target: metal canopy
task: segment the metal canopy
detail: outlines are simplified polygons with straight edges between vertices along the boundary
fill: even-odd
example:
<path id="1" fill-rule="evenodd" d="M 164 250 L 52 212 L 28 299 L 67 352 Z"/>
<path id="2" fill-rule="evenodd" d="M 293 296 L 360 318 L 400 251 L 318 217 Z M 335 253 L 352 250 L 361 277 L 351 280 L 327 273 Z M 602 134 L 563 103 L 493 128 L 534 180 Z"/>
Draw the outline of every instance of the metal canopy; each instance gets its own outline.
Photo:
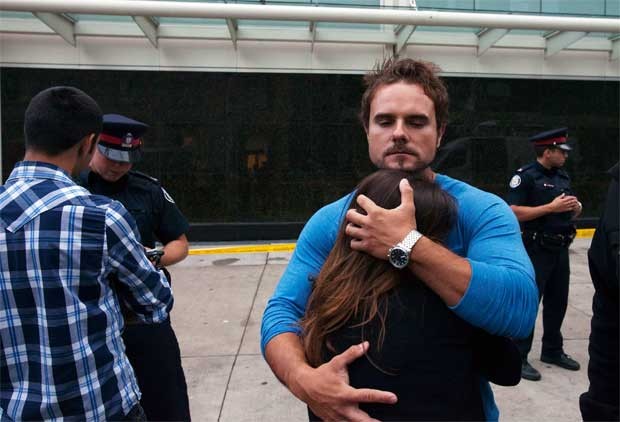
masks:
<path id="1" fill-rule="evenodd" d="M 0 33 L 43 34 L 53 31 L 75 47 L 76 37 L 85 36 L 110 37 L 146 37 L 154 48 L 158 48 L 158 40 L 164 38 L 221 40 L 228 39 L 236 50 L 239 42 L 256 41 L 303 42 L 312 50 L 317 43 L 380 44 L 391 46 L 394 54 L 400 54 L 408 44 L 433 45 L 438 34 L 452 34 L 451 39 L 442 38 L 442 45 L 474 46 L 479 57 L 492 48 L 535 48 L 543 50 L 545 59 L 565 49 L 608 51 L 610 60 L 617 60 L 620 19 L 605 17 L 580 17 L 503 13 L 457 12 L 418 10 L 414 8 L 377 7 L 373 8 L 295 5 L 241 4 L 171 1 L 131 0 L 0 0 L 0 11 L 33 13 L 46 26 L 38 26 L 24 18 L 0 17 Z M 135 23 L 132 27 L 118 18 L 99 21 L 74 20 L 69 17 L 76 14 L 131 17 Z M 524 41 L 510 35 L 516 30 L 529 30 L 540 31 L 535 40 Z M 197 22 L 178 24 L 161 23 L 160 18 L 188 18 Z M 247 20 L 269 22 L 263 26 L 246 24 Z M 358 24 L 362 28 L 348 29 L 348 24 Z M 215 23 L 204 23 L 205 19 L 216 19 Z M 329 23 L 329 28 L 321 28 L 322 23 Z M 578 42 L 585 39 L 591 42 Z"/>
<path id="2" fill-rule="evenodd" d="M 157 28 L 159 24 L 157 20 L 153 17 L 139 16 L 131 16 L 137 25 L 155 48 L 157 48 L 158 44 L 157 39 Z"/>
<path id="3" fill-rule="evenodd" d="M 75 27 L 74 29 L 75 20 L 65 14 L 61 14 L 42 12 L 33 12 L 34 15 L 71 45 L 75 46 Z"/>
<path id="4" fill-rule="evenodd" d="M 478 56 L 480 56 L 487 51 L 510 31 L 510 29 L 498 28 L 484 28 L 478 35 Z"/>

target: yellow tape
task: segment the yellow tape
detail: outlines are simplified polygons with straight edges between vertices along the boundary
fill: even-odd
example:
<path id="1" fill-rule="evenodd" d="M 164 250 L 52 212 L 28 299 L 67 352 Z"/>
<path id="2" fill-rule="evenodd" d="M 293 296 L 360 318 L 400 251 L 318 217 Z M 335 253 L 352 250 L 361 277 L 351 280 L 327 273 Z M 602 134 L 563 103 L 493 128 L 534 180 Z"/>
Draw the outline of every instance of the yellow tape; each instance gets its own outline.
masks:
<path id="1" fill-rule="evenodd" d="M 189 255 L 219 254 L 244 253 L 279 252 L 292 252 L 295 247 L 295 243 L 280 243 L 276 244 L 246 245 L 206 248 L 196 248 L 189 251 Z"/>
<path id="2" fill-rule="evenodd" d="M 190 249 L 189 254 L 190 255 L 221 254 L 246 253 L 284 252 L 292 252 L 295 247 L 296 243 L 280 243 L 276 244 L 268 244 L 246 245 L 231 246 L 207 248 L 200 248 Z M 592 238 L 592 237 L 596 229 L 578 229 L 576 236 L 578 238 Z"/>
<path id="3" fill-rule="evenodd" d="M 579 238 L 592 238 L 594 234 L 595 230 L 596 229 L 578 229 L 577 232 L 576 237 Z"/>

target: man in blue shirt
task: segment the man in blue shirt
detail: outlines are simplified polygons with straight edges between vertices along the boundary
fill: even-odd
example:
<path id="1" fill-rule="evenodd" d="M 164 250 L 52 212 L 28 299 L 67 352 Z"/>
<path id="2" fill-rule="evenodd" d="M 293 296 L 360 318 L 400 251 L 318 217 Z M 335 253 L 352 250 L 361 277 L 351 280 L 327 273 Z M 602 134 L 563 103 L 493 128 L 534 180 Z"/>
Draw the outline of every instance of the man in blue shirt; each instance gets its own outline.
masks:
<path id="1" fill-rule="evenodd" d="M 52 87 L 34 96 L 26 111 L 24 125 L 26 149 L 24 161 L 18 162 L 0 192 L 0 420 L 144 420 L 144 414 L 139 404 L 140 393 L 121 338 L 123 326 L 119 300 L 123 301 L 141 321 L 157 323 L 165 320 L 172 305 L 172 292 L 164 275 L 152 266 L 137 238 L 135 221 L 120 203 L 101 196 L 92 195 L 85 189 L 76 185 L 71 177 L 88 167 L 97 143 L 102 124 L 102 113 L 96 102 L 82 91 L 71 87 Z M 118 295 L 111 287 L 109 280 L 112 275 L 125 287 Z"/>
<path id="2" fill-rule="evenodd" d="M 417 231 L 413 201 L 414 193 L 408 183 L 400 182 L 402 205 L 392 210 L 382 209 L 361 194 L 357 203 L 367 214 L 348 209 L 350 195 L 322 208 L 308 222 L 301 234 L 291 261 L 264 313 L 262 325 L 262 345 L 264 356 L 277 377 L 320 418 L 330 420 L 370 420 L 369 415 L 359 409 L 358 403 L 370 402 L 391 404 L 399 399 L 391 392 L 366 389 L 354 389 L 348 385 L 347 365 L 368 351 L 368 342 L 354 346 L 316 369 L 308 365 L 299 337 L 298 319 L 303 316 L 311 288 L 309 277 L 318 274 L 334 243 L 339 225 L 345 218 L 348 223 L 346 233 L 353 238 L 350 247 L 390 261 L 395 267 L 412 272 L 440 297 L 462 319 L 493 334 L 514 337 L 526 337 L 532 328 L 536 317 L 538 293 L 534 281 L 533 269 L 521 242 L 518 223 L 508 206 L 499 198 L 444 175 L 436 174 L 429 167 L 441 142 L 448 119 L 448 93 L 434 65 L 409 59 L 391 59 L 366 77 L 367 88 L 362 98 L 361 117 L 368 141 L 370 158 L 377 167 L 409 170 L 437 183 L 454 197 L 458 210 L 457 220 L 450 232 L 445 246 L 436 243 Z M 481 376 L 480 385 L 486 419 L 497 420 L 498 412 L 489 383 Z"/>

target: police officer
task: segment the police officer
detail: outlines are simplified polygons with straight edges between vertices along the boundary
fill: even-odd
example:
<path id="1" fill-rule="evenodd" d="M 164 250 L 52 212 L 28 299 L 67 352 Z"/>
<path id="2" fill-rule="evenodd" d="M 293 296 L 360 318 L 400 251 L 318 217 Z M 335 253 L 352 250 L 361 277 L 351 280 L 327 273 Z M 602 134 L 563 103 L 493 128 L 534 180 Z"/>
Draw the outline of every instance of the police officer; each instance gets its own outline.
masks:
<path id="1" fill-rule="evenodd" d="M 561 326 L 566 312 L 569 288 L 569 258 L 568 247 L 574 238 L 576 231 L 572 220 L 581 213 L 583 207 L 571 190 L 569 175 L 562 169 L 571 148 L 567 143 L 567 128 L 560 128 L 535 135 L 529 139 L 533 146 L 537 157 L 536 161 L 518 169 L 510 181 L 507 201 L 516 215 L 521 225 L 523 241 L 536 273 L 536 280 L 543 303 L 543 329 L 541 361 L 553 364 L 569 370 L 578 370 L 581 365 L 564 352 Z M 532 347 L 533 331 L 528 338 L 516 341 L 522 357 L 522 378 L 534 381 L 540 380 L 541 373 L 529 364 L 527 356 Z"/>
<path id="2" fill-rule="evenodd" d="M 163 244 L 163 254 L 158 260 L 154 257 L 154 263 L 162 267 L 174 264 L 184 259 L 188 253 L 188 241 L 186 235 L 188 223 L 170 196 L 156 179 L 131 169 L 141 157 L 142 135 L 148 129 L 147 125 L 121 115 L 109 114 L 103 116 L 103 128 L 97 149 L 90 163 L 90 171 L 81 175 L 81 181 L 92 193 L 105 195 L 121 202 L 135 218 L 145 249 L 154 249 L 156 240 Z M 126 323 L 123 335 L 127 355 L 134 369 L 142 395 L 141 402 L 148 420 L 190 420 L 186 382 L 181 364 L 179 345 L 169 319 L 162 324 L 140 324 L 133 321 L 130 315 L 126 315 Z"/>
<path id="3" fill-rule="evenodd" d="M 595 290 L 592 307 L 593 311 L 588 349 L 590 358 L 588 366 L 589 390 L 580 396 L 580 409 L 584 421 L 620 421 L 620 358 L 619 354 L 620 312 L 619 280 L 620 266 L 620 206 L 620 172 L 619 163 L 609 170 L 612 180 L 609 187 L 606 201 L 588 253 L 588 258 L 590 273 Z"/>

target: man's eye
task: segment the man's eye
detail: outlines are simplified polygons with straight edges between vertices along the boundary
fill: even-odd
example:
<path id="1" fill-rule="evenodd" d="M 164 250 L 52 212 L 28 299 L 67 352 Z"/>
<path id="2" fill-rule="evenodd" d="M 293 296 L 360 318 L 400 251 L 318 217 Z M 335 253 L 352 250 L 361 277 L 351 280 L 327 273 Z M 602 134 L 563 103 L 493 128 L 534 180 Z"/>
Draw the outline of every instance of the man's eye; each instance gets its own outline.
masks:
<path id="1" fill-rule="evenodd" d="M 410 125 L 410 126 L 418 128 L 423 127 L 426 123 L 425 121 L 417 120 L 412 120 L 407 123 Z"/>

